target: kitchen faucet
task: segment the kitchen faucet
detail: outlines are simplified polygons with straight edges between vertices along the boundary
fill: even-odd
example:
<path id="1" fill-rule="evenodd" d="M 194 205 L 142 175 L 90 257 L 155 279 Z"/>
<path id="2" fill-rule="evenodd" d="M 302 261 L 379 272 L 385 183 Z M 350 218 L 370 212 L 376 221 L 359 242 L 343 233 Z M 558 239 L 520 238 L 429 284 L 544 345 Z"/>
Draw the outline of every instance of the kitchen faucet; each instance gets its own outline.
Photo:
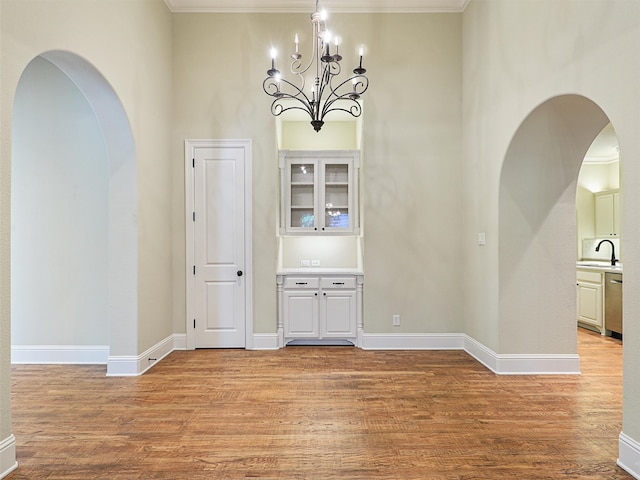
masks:
<path id="1" fill-rule="evenodd" d="M 617 260 L 615 257 L 615 247 L 612 241 L 607 239 L 604 239 L 599 242 L 595 249 L 596 252 L 599 252 L 600 247 L 602 243 L 607 242 L 611 245 L 612 254 L 611 255 L 611 265 L 615 267 Z"/>

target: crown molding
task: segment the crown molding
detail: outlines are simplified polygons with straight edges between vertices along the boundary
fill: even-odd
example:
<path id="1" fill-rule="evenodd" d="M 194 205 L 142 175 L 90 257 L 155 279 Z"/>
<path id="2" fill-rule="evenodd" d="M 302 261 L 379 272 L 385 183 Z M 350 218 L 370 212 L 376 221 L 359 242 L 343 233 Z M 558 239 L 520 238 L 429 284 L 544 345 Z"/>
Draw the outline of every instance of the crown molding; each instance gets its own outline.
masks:
<path id="1" fill-rule="evenodd" d="M 308 13 L 314 9 L 314 2 L 310 0 L 164 0 L 167 6 L 171 12 L 178 13 Z M 462 13 L 471 0 L 323 0 L 320 4 L 332 12 L 341 13 Z"/>

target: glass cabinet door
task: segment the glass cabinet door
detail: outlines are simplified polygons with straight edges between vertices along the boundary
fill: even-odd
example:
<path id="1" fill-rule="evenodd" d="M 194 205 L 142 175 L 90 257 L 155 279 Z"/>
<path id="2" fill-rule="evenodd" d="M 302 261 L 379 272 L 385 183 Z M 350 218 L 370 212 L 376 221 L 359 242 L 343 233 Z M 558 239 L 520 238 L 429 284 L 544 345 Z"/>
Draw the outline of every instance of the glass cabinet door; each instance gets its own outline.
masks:
<path id="1" fill-rule="evenodd" d="M 338 235 L 359 234 L 358 186 L 359 152 L 355 150 L 280 150 L 279 155 L 280 194 L 279 225 L 281 235 Z"/>
<path id="2" fill-rule="evenodd" d="M 289 227 L 295 229 L 314 229 L 316 226 L 315 209 L 316 187 L 316 176 L 315 165 L 312 163 L 292 163 L 290 165 L 290 209 L 289 213 L 290 219 Z"/>
<path id="3" fill-rule="evenodd" d="M 349 167 L 348 163 L 323 163 L 324 169 L 324 227 L 327 229 L 350 229 L 350 211 L 349 190 L 350 186 Z"/>

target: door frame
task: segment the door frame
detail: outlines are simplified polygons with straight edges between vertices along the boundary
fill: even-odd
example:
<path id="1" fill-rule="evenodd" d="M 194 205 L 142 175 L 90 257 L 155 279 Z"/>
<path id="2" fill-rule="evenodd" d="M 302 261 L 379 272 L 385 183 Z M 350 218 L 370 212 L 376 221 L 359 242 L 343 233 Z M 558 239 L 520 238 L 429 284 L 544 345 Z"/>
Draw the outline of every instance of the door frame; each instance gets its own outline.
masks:
<path id="1" fill-rule="evenodd" d="M 244 204 L 244 238 L 245 312 L 245 349 L 254 349 L 253 335 L 252 246 L 252 181 L 251 158 L 251 140 L 247 139 L 234 140 L 230 139 L 185 139 L 185 249 L 186 255 L 185 259 L 186 307 L 185 329 L 186 333 L 186 350 L 195 350 L 195 332 L 193 327 L 195 292 L 195 275 L 193 275 L 193 267 L 195 260 L 195 225 L 193 219 L 194 206 L 195 202 L 194 195 L 194 167 L 195 149 L 200 148 L 242 148 L 244 152 Z"/>

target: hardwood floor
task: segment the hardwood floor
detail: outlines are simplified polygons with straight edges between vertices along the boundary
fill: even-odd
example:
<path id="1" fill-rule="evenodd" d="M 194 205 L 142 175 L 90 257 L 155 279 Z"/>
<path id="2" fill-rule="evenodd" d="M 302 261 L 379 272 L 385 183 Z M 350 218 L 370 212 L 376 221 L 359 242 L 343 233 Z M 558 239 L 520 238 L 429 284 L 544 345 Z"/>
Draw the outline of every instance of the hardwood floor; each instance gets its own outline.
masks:
<path id="1" fill-rule="evenodd" d="M 616 479 L 633 478 L 616 466 L 622 407 L 622 350 L 619 341 L 581 330 L 579 336 L 582 376 L 496 376 L 463 352 L 403 351 L 365 351 L 350 347 L 290 347 L 277 351 L 207 350 L 173 353 L 145 375 L 134 378 L 106 378 L 104 366 L 13 366 L 13 422 L 20 468 L 6 478 L 11 480 L 32 479 L 311 479 Z"/>

